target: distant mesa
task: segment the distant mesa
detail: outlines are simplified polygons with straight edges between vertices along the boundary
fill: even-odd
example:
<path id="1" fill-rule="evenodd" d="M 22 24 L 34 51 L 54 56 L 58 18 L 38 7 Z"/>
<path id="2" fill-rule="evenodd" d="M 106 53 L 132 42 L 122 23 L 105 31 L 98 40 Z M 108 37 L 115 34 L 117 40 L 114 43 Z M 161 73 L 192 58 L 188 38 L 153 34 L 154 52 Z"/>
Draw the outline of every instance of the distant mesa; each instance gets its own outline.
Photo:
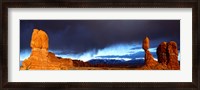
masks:
<path id="1" fill-rule="evenodd" d="M 34 29 L 32 34 L 31 43 L 30 41 L 30 46 L 32 49 L 32 51 L 30 57 L 26 59 L 22 62 L 22 66 L 19 68 L 22 70 L 66 70 L 73 67 L 73 61 L 70 59 L 66 58 L 62 58 L 56 57 L 54 53 L 50 52 L 48 52 L 49 44 L 48 45 L 49 41 L 48 36 L 43 30 Z"/>
<path id="2" fill-rule="evenodd" d="M 145 52 L 145 66 L 144 66 L 140 69 L 147 69 L 164 70 L 179 70 L 180 68 L 178 60 L 178 50 L 176 42 L 172 41 L 168 42 L 169 43 L 165 42 L 162 42 L 157 48 L 157 52 L 156 52 L 158 57 L 158 61 L 155 61 L 153 56 L 148 49 L 150 45 L 150 41 L 148 37 L 146 37 L 143 42 L 143 48 Z"/>

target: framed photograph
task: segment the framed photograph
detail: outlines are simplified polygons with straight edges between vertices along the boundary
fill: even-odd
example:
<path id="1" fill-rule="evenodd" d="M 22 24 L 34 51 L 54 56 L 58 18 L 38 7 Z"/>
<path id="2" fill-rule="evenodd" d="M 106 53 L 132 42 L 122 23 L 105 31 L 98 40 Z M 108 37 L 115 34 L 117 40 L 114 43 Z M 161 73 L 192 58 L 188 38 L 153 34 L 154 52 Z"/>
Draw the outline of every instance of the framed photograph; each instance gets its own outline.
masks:
<path id="1" fill-rule="evenodd" d="M 199 17 L 198 19 L 199 8 L 198 6 L 199 2 L 186 0 L 165 1 L 163 0 L 154 2 L 152 1 L 139 0 L 127 1 L 89 1 L 84 1 L 47 2 L 41 1 L 29 1 L 25 2 L 17 1 L 2 1 L 2 33 L 3 39 L 1 45 L 2 55 L 2 70 L 1 68 L 2 75 L 1 80 L 2 84 L 2 88 L 38 88 L 45 87 L 68 88 L 103 88 L 110 87 L 141 88 L 152 88 L 156 87 L 161 88 L 184 88 L 199 89 L 198 55 L 199 55 L 198 27 Z"/>

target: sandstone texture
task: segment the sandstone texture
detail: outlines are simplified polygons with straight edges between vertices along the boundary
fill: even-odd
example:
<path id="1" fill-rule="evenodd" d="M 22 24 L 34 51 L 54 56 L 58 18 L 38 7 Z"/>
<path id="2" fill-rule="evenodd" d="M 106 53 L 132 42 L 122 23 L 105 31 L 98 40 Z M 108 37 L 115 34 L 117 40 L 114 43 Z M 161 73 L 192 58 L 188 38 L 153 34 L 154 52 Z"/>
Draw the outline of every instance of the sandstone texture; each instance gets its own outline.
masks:
<path id="1" fill-rule="evenodd" d="M 178 50 L 176 42 L 172 41 L 171 40 L 168 44 L 167 42 L 168 48 L 167 46 L 167 50 L 168 54 L 167 52 L 168 56 L 168 61 L 167 65 L 169 69 L 180 69 L 179 63 L 178 60 Z"/>
<path id="2" fill-rule="evenodd" d="M 24 60 L 22 63 L 22 66 L 19 68 L 22 70 L 66 70 L 73 67 L 73 61 L 70 59 L 64 58 L 60 58 L 56 57 L 54 53 L 50 52 L 48 52 L 48 35 L 42 30 L 34 29 L 32 35 L 30 46 L 32 49 L 32 50 L 31 54 L 29 58 Z"/>
<path id="3" fill-rule="evenodd" d="M 145 37 L 144 41 L 143 39 L 143 45 L 142 46 L 145 52 L 145 63 L 146 67 L 150 67 L 148 68 L 153 67 L 157 64 L 159 63 L 153 59 L 155 58 L 153 56 L 148 49 L 149 49 L 150 43 L 150 42 L 148 37 Z"/>
<path id="4" fill-rule="evenodd" d="M 180 70 L 180 66 L 178 60 L 178 48 L 176 42 L 172 41 L 171 41 L 167 43 L 168 42 L 163 42 L 157 47 L 157 51 L 156 54 L 157 52 L 158 61 L 155 61 L 153 56 L 148 49 L 150 45 L 150 41 L 148 37 L 146 37 L 143 41 L 143 45 L 142 45 L 145 52 L 145 65 L 140 69 L 151 70 Z"/>
<path id="5" fill-rule="evenodd" d="M 144 41 L 143 39 L 143 43 L 142 47 L 145 51 L 149 49 L 149 44 L 150 42 L 148 37 L 145 37 Z"/>
<path id="6" fill-rule="evenodd" d="M 48 50 L 48 38 L 47 34 L 43 31 L 42 30 L 34 29 L 32 35 L 31 44 L 30 42 L 30 46 L 33 50 L 35 48 L 44 49 Z"/>
<path id="7" fill-rule="evenodd" d="M 158 64 L 158 62 L 154 60 L 154 58 L 152 54 L 151 54 L 149 50 L 146 50 L 145 53 L 145 65 L 149 67 L 152 67 Z"/>
<path id="8" fill-rule="evenodd" d="M 168 61 L 167 56 L 167 42 L 163 42 L 158 46 L 157 50 L 156 54 L 157 52 L 158 62 L 163 64 L 167 64 L 167 59 Z"/>

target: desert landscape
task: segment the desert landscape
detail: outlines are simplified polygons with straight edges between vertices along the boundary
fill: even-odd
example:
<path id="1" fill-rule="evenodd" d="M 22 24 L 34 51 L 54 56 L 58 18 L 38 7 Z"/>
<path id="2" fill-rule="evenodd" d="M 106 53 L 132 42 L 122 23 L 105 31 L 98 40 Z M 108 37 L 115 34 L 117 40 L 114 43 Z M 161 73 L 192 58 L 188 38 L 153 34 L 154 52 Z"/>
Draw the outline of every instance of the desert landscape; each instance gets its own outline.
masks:
<path id="1" fill-rule="evenodd" d="M 178 47 L 176 42 L 174 41 L 164 42 L 166 41 L 160 42 L 160 43 L 157 47 L 156 51 L 157 57 L 157 61 L 151 53 L 149 49 L 150 47 L 150 37 L 144 37 L 144 41 L 143 39 L 141 46 L 144 51 L 144 60 L 131 60 L 127 61 L 119 60 L 109 60 L 103 59 L 105 60 L 97 59 L 93 59 L 89 61 L 77 60 L 75 59 L 58 57 L 54 52 L 50 52 L 49 49 L 49 42 L 50 40 L 48 34 L 43 30 L 41 30 L 37 28 L 34 28 L 32 34 L 30 44 L 31 52 L 30 56 L 23 61 L 22 60 L 22 65 L 20 66 L 20 70 L 180 70 L 180 63 L 178 59 Z"/>

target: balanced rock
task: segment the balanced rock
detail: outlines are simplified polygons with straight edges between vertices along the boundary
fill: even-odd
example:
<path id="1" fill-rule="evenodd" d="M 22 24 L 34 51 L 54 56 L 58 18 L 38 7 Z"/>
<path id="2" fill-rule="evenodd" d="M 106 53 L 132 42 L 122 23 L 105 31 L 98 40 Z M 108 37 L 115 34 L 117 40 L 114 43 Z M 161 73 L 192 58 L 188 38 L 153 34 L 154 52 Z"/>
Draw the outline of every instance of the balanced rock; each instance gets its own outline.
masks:
<path id="1" fill-rule="evenodd" d="M 149 44 L 150 42 L 148 37 L 145 37 L 144 41 L 143 39 L 143 46 L 142 46 L 144 50 L 148 50 L 149 46 Z"/>
<path id="2" fill-rule="evenodd" d="M 180 69 L 180 68 L 178 60 L 178 50 L 176 42 L 172 41 L 171 40 L 168 44 L 167 42 L 167 46 L 168 60 L 167 67 L 170 69 L 176 69 L 174 70 Z"/>
<path id="3" fill-rule="evenodd" d="M 154 57 L 153 56 L 148 49 L 150 44 L 149 43 L 150 41 L 148 37 L 146 37 L 143 41 L 143 48 L 145 52 L 145 65 L 140 69 L 149 70 L 153 70 L 151 69 L 156 70 L 179 70 L 180 68 L 180 66 L 178 60 L 178 50 L 176 42 L 172 41 L 171 41 L 167 43 L 168 42 L 163 42 L 157 47 L 157 51 L 156 51 L 158 59 L 158 62 L 154 60 Z"/>
<path id="4" fill-rule="evenodd" d="M 148 43 L 150 42 L 148 37 L 146 37 L 143 41 L 143 46 L 142 46 L 145 52 L 145 65 L 149 67 L 152 67 L 156 65 L 157 64 L 159 63 L 153 59 L 155 58 L 153 56 L 148 49 L 150 44 Z"/>
<path id="5" fill-rule="evenodd" d="M 167 61 L 168 57 L 167 59 L 167 42 L 162 42 L 158 47 L 156 53 L 157 53 L 158 61 L 158 62 L 163 64 L 167 64 L 168 59 Z"/>
<path id="6" fill-rule="evenodd" d="M 44 31 L 36 29 L 34 29 L 32 35 L 32 37 L 30 45 L 32 49 L 32 50 L 31 54 L 29 58 L 24 60 L 22 63 L 22 66 L 19 68 L 22 70 L 66 70 L 73 67 L 73 61 L 70 59 L 65 58 L 67 59 L 65 59 L 56 57 L 54 53 L 50 52 L 48 52 L 48 36 Z"/>

